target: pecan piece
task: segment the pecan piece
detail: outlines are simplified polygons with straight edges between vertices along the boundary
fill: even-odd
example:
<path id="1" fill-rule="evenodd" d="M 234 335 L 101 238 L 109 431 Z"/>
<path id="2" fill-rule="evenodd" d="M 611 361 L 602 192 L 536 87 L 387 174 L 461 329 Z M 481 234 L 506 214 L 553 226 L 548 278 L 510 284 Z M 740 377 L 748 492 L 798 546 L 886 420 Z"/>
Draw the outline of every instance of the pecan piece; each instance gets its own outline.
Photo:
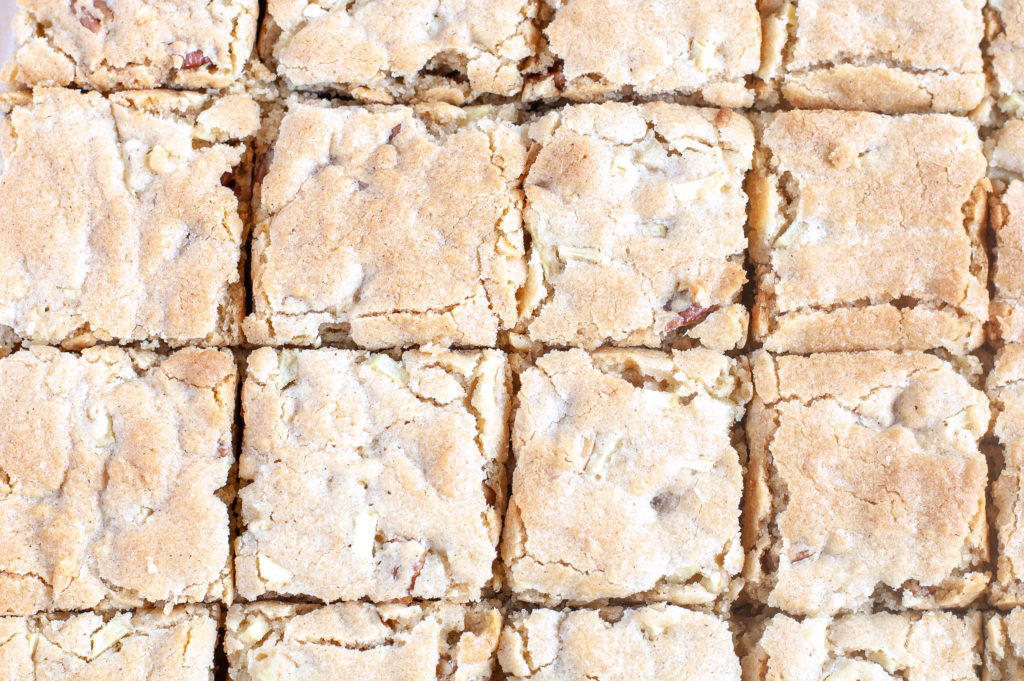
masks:
<path id="1" fill-rule="evenodd" d="M 694 304 L 676 313 L 676 317 L 670 320 L 666 326 L 666 331 L 673 331 L 679 328 L 693 325 L 703 320 L 712 312 L 716 309 L 716 306 L 704 307 Z M 666 306 L 666 309 L 672 309 Z"/>
<path id="2" fill-rule="evenodd" d="M 210 63 L 210 60 L 199 48 L 184 55 L 181 69 L 193 69 L 204 65 Z"/>
<path id="3" fill-rule="evenodd" d="M 400 123 L 393 127 L 390 131 L 388 138 L 388 144 L 391 144 L 397 135 L 401 132 L 402 128 L 402 124 Z"/>

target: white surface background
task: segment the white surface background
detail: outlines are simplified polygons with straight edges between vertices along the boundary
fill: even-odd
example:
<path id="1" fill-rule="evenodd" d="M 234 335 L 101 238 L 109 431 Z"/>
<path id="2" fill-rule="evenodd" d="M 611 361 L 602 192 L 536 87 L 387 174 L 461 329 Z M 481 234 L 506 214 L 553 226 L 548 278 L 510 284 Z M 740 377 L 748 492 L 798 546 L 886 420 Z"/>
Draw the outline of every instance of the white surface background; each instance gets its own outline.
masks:
<path id="1" fill-rule="evenodd" d="M 0 0 L 0 63 L 7 62 L 13 53 L 13 36 L 11 27 L 11 23 L 17 7 L 17 0 Z M 0 90 L 7 88 L 0 84 Z"/>

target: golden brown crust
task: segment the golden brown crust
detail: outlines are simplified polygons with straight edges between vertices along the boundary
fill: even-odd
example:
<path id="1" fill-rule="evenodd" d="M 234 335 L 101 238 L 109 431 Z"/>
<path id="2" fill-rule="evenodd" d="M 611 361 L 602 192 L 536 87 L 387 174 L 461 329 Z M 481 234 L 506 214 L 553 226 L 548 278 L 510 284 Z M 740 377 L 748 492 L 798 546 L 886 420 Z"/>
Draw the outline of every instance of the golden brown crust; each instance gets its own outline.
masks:
<path id="1" fill-rule="evenodd" d="M 1009 120 L 986 144 L 986 152 L 989 159 L 989 176 L 993 182 L 994 194 L 990 201 L 990 222 L 995 234 L 995 247 L 992 277 L 994 293 L 991 301 L 988 331 L 990 341 L 997 345 L 1024 341 L 1024 120 Z"/>
<path id="2" fill-rule="evenodd" d="M 1001 468 L 992 488 L 992 498 L 995 509 L 994 525 L 998 542 L 996 578 L 989 599 L 995 605 L 1002 607 L 1024 605 L 1024 513 L 1021 506 L 1024 496 L 1021 491 L 1024 478 L 1024 345 L 1013 343 L 1003 347 L 996 357 L 995 364 L 987 379 L 987 390 L 995 412 L 994 434 L 1001 445 Z"/>

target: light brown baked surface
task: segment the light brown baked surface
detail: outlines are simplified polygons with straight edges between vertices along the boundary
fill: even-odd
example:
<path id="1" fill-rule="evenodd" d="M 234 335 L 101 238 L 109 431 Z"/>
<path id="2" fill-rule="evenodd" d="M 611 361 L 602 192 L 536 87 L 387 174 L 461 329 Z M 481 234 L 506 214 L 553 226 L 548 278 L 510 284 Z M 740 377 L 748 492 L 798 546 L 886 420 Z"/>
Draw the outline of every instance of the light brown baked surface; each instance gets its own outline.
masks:
<path id="1" fill-rule="evenodd" d="M 236 366 L 228 351 L 184 349 L 163 359 L 151 353 L 106 347 L 86 349 L 79 355 L 36 346 L 0 360 L 0 483 L 0 614 L 30 614 L 42 610 L 70 610 L 139 607 L 146 604 L 230 600 L 232 588 L 229 560 L 228 511 L 222 497 L 232 463 L 232 423 L 235 402 Z"/>
<path id="2" fill-rule="evenodd" d="M 840 681 L 979 681 L 978 669 L 982 659 L 982 615 L 976 612 L 964 613 L 933 612 L 921 613 L 898 613 L 854 614 L 836 617 L 810 617 L 799 621 L 782 614 L 757 622 L 746 622 L 740 643 L 743 659 L 744 681 Z"/>
<path id="3" fill-rule="evenodd" d="M 996 554 L 997 558 L 995 578 L 989 598 L 990 602 L 1001 607 L 1024 605 L 1024 517 L 1022 485 L 1024 478 L 1024 345 L 1008 344 L 1001 349 L 996 357 L 994 366 L 987 378 L 987 389 L 995 416 L 993 433 L 1000 443 L 1000 467 L 991 491 L 994 508 L 994 526 L 998 542 Z"/>
<path id="4" fill-rule="evenodd" d="M 986 151 L 989 161 L 988 175 L 992 181 L 994 192 L 990 200 L 989 221 L 995 236 L 994 258 L 992 276 L 993 296 L 990 304 L 989 327 L 989 340 L 995 344 L 1022 342 L 1024 338 L 1024 120 L 1013 119 L 1006 122 L 986 143 Z"/>
<path id="5" fill-rule="evenodd" d="M 564 99 L 593 101 L 618 97 L 681 96 L 695 103 L 733 107 L 751 106 L 754 96 L 744 80 L 759 68 L 760 28 L 755 0 L 719 0 L 710 3 L 697 0 L 656 0 L 641 2 L 626 0 L 539 0 L 544 40 L 538 57 L 529 69 L 538 73 L 527 80 L 523 95 L 526 101 Z"/>
<path id="6" fill-rule="evenodd" d="M 877 352 L 773 357 L 760 350 L 751 358 L 755 392 L 746 423 L 750 452 L 747 480 L 744 537 L 749 549 L 744 573 L 750 594 L 760 602 L 792 614 L 818 615 L 880 607 L 917 609 L 968 607 L 983 593 L 989 580 L 986 505 L 987 463 L 977 444 L 989 425 L 989 400 L 951 365 L 930 354 Z M 975 358 L 958 360 L 966 370 L 978 370 Z"/>
<path id="7" fill-rule="evenodd" d="M 1006 613 L 991 613 L 986 616 L 984 634 L 985 642 L 983 676 L 984 681 L 1010 681 L 1024 677 L 1024 610 L 1016 608 Z"/>
<path id="8" fill-rule="evenodd" d="M 240 467 L 242 532 L 235 546 L 238 593 L 249 600 L 269 594 L 287 594 L 329 601 L 367 599 L 378 602 L 412 598 L 463 601 L 480 599 L 482 590 L 495 585 L 493 569 L 505 498 L 510 375 L 504 354 L 493 349 L 476 352 L 407 351 L 399 362 L 386 355 L 342 350 L 275 351 L 264 347 L 250 355 L 243 395 L 243 413 L 246 423 Z"/>
<path id="9" fill-rule="evenodd" d="M 733 436 L 751 392 L 746 361 L 701 349 L 677 352 L 601 350 L 590 355 L 578 349 L 547 354 L 521 373 L 512 438 L 515 465 L 502 549 L 509 587 L 518 599 L 549 604 L 595 602 L 603 599 L 658 600 L 691 605 L 728 604 L 741 584 L 734 579 L 742 566 L 739 516 L 742 481 L 741 454 Z"/>
<path id="10" fill-rule="evenodd" d="M 744 267 L 746 204 L 743 181 L 751 166 L 754 138 L 749 120 L 730 110 L 701 109 L 663 103 L 633 104 L 611 103 L 567 107 L 541 116 L 528 126 L 532 162 L 525 180 L 525 228 L 530 237 L 529 276 L 520 298 L 521 330 L 531 341 L 547 345 L 595 347 L 607 343 L 624 346 L 701 345 L 722 351 L 738 348 L 746 342 L 748 313 L 739 300 L 746 278 Z"/>
<path id="11" fill-rule="evenodd" d="M 172 608 L 167 611 L 141 610 L 106 614 L 74 613 L 0 618 L 0 674 L 5 681 L 108 681 L 115 679 L 126 681 L 207 681 L 212 678 L 219 614 L 219 607 L 191 605 Z"/>
<path id="12" fill-rule="evenodd" d="M 941 348 L 960 355 L 981 346 L 988 311 L 987 260 L 982 234 L 985 212 L 985 160 L 975 127 L 968 119 L 942 115 L 892 117 L 869 113 L 833 111 L 807 112 L 774 113 L 766 122 L 751 182 L 750 257 L 757 269 L 758 285 L 752 317 L 752 334 L 769 352 L 805 352 L 879 349 L 914 350 Z"/>
<path id="13" fill-rule="evenodd" d="M 227 87 L 240 76 L 254 45 L 259 4 L 256 0 L 218 0 L 208 3 L 186 3 L 163 0 L 18 0 L 19 11 L 13 23 L 15 50 L 13 58 L 0 73 L 2 79 L 20 87 L 69 86 L 102 90 L 125 88 L 181 87 L 194 89 Z"/>
<path id="14" fill-rule="evenodd" d="M 969 112 L 981 102 L 986 84 L 981 47 L 984 30 L 981 0 L 758 0 L 764 21 L 764 41 L 759 75 L 766 86 L 760 97 L 768 104 L 779 105 L 779 96 L 794 108 L 851 109 L 891 113 L 932 112 Z"/>
<path id="15" fill-rule="evenodd" d="M 986 61 L 990 65 L 992 97 L 1002 113 L 1018 117 L 1024 114 L 1024 0 L 990 0 L 985 7 L 986 31 L 987 38 Z"/>
<path id="16" fill-rule="evenodd" d="M 492 603 L 480 603 L 469 606 L 441 603 L 371 605 L 364 603 L 346 603 L 324 606 L 264 602 L 232 606 L 227 617 L 224 645 L 233 681 L 431 681 L 483 681 L 494 677 L 494 652 L 500 638 L 502 615 Z"/>
<path id="17" fill-rule="evenodd" d="M 237 197 L 221 180 L 243 161 L 245 140 L 257 132 L 259 109 L 246 95 L 211 98 L 201 94 L 165 91 L 122 92 L 108 96 L 62 89 L 39 88 L 31 95 L 19 93 L 0 94 L 0 205 L 8 208 L 0 212 L 0 326 L 10 327 L 14 334 L 29 341 L 54 344 L 66 341 L 76 348 L 97 342 L 159 340 L 175 345 L 194 343 L 219 345 L 239 342 L 245 295 L 239 269 L 244 228 Z"/>
<path id="18" fill-rule="evenodd" d="M 538 609 L 513 613 L 506 618 L 498 652 L 498 658 L 508 681 L 574 681 L 588 679 L 610 681 L 699 679 L 709 681 L 740 681 L 740 668 L 727 623 L 714 616 L 664 604 L 636 608 L 608 607 L 598 610 L 560 610 Z"/>
<path id="19" fill-rule="evenodd" d="M 369 109 L 361 107 L 292 101 L 281 121 L 258 193 L 253 251 L 254 313 L 245 321 L 246 338 L 253 343 L 319 344 L 324 340 L 343 339 L 371 349 L 432 343 L 446 345 L 495 346 L 498 330 L 511 328 L 517 317 L 516 293 L 525 278 L 519 181 L 527 156 L 521 129 L 509 120 L 511 108 L 486 107 L 460 109 L 444 104 Z"/>

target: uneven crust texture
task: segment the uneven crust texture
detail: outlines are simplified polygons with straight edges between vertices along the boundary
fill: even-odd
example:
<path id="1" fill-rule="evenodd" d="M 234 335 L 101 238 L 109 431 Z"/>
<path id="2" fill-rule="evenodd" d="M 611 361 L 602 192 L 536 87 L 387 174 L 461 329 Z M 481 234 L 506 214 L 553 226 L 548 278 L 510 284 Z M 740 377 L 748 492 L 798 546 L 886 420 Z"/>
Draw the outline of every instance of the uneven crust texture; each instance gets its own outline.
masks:
<path id="1" fill-rule="evenodd" d="M 238 266 L 244 228 L 236 195 L 221 182 L 242 161 L 245 139 L 257 131 L 259 116 L 257 104 L 243 95 L 213 99 L 200 94 L 163 91 L 123 92 L 109 96 L 43 87 L 32 94 L 12 93 L 0 97 L 0 207 L 0 306 L 0 324 L 26 340 L 53 344 L 65 341 L 79 347 L 99 341 L 163 340 L 173 345 L 194 342 L 217 345 L 239 342 L 245 296 Z"/>
<path id="2" fill-rule="evenodd" d="M 751 626 L 742 641 L 744 681 L 978 681 L 982 655 L 982 615 L 978 612 L 961 614 L 930 612 L 893 614 L 887 613 L 846 615 L 832 619 L 825 617 L 811 617 L 798 621 L 780 613 L 761 623 L 759 637 Z"/>
<path id="3" fill-rule="evenodd" d="M 733 359 L 706 349 L 667 353 L 652 351 L 601 350 L 589 355 L 581 350 L 550 353 L 522 373 L 512 440 L 516 461 L 502 550 L 511 588 L 521 600 L 554 604 L 561 602 L 586 603 L 612 598 L 667 601 L 679 604 L 707 604 L 730 601 L 741 584 L 734 580 L 742 565 L 739 518 L 742 477 L 740 453 L 732 438 L 751 393 L 746 359 Z"/>
<path id="4" fill-rule="evenodd" d="M 1000 110 L 1005 114 L 1017 117 L 1024 115 L 1024 0 L 988 0 L 985 7 L 986 30 L 988 38 L 987 56 L 990 63 L 994 90 L 993 95 Z"/>
<path id="5" fill-rule="evenodd" d="M 754 336 L 771 352 L 806 352 L 852 350 L 921 350 L 939 347 L 959 355 L 981 346 L 988 311 L 987 260 L 982 232 L 985 215 L 985 160 L 976 130 L 969 120 L 945 115 L 890 117 L 866 112 L 782 112 L 769 118 L 755 160 L 755 175 L 748 184 L 751 195 L 751 257 L 757 267 L 758 285 L 752 324 Z"/>
<path id="6" fill-rule="evenodd" d="M 28 615 L 38 611 L 136 607 L 145 604 L 231 599 L 227 505 L 216 495 L 227 483 L 232 460 L 231 429 L 235 403 L 236 367 L 227 351 L 185 349 L 161 361 L 155 354 L 91 347 L 78 356 L 39 346 L 0 359 L 0 479 L 0 614 Z"/>
<path id="7" fill-rule="evenodd" d="M 753 104 L 753 94 L 744 81 L 759 66 L 760 26 L 755 0 L 647 0 L 540 0 L 544 39 L 540 55 L 529 68 L 537 73 L 527 81 L 524 91 L 525 100 L 564 98 L 589 101 L 614 97 L 641 97 L 671 94 L 683 96 L 696 103 L 742 108 Z"/>
<path id="8" fill-rule="evenodd" d="M 275 351 L 265 348 L 252 353 L 242 399 L 246 426 L 240 467 L 243 532 L 235 547 L 238 593 L 249 599 L 268 593 L 306 595 L 326 601 L 368 599 L 377 602 L 410 598 L 465 601 L 479 598 L 483 588 L 491 586 L 505 496 L 510 375 L 504 355 L 495 349 L 476 352 L 408 351 L 398 363 L 387 355 L 337 350 Z"/>
<path id="9" fill-rule="evenodd" d="M 879 607 L 924 609 L 968 606 L 983 592 L 990 577 L 983 569 L 988 557 L 985 499 L 988 465 L 977 444 L 989 425 L 989 401 L 950 365 L 929 354 L 851 353 L 774 358 L 759 350 L 752 359 L 755 393 L 746 426 L 750 445 L 745 537 L 750 547 L 745 572 L 752 595 L 761 602 L 792 614 L 817 615 Z M 977 361 L 961 360 L 968 368 Z"/>
<path id="10" fill-rule="evenodd" d="M 1024 394 L 1024 345 L 1010 344 L 1000 350 L 993 369 L 987 378 L 987 390 L 996 414 L 994 433 L 1001 443 L 1002 469 L 993 486 L 992 497 L 996 508 L 995 525 L 998 541 L 996 578 L 989 598 L 993 604 L 1004 607 L 1024 604 L 1024 491 Z"/>
<path id="11" fill-rule="evenodd" d="M 92 89 L 147 88 L 166 86 L 190 88 L 220 88 L 232 84 L 240 75 L 254 45 L 258 8 L 257 0 L 212 0 L 207 3 L 187 3 L 171 0 L 17 0 L 20 8 L 13 25 L 16 47 L 13 59 L 0 73 L 1 79 L 21 87 L 68 86 Z"/>
<path id="12" fill-rule="evenodd" d="M 484 94 L 515 96 L 521 91 L 523 80 L 518 65 L 536 52 L 537 32 L 534 23 L 537 9 L 536 0 L 359 0 L 340 5 L 328 0 L 269 0 L 260 48 L 289 86 L 299 90 L 320 90 L 348 94 L 362 100 L 381 103 L 434 99 L 458 105 Z"/>
<path id="13" fill-rule="evenodd" d="M 663 103 L 636 105 L 610 103 L 569 107 L 541 117 L 528 128 L 535 155 L 525 180 L 525 226 L 531 238 L 528 282 L 520 298 L 524 331 L 531 340 L 551 345 L 595 347 L 605 343 L 628 346 L 697 345 L 725 351 L 745 344 L 749 316 L 739 299 L 746 279 L 743 264 L 747 199 L 742 186 L 753 155 L 753 130 L 748 120 L 730 110 L 699 109 Z"/>
<path id="14" fill-rule="evenodd" d="M 994 295 L 990 305 L 989 337 L 995 344 L 1024 342 L 1024 120 L 1010 120 L 985 144 L 989 162 L 989 176 L 993 182 L 994 194 L 990 201 L 990 220 L 996 240 L 992 279 Z"/>
<path id="15" fill-rule="evenodd" d="M 513 111 L 491 107 L 457 108 L 442 104 L 372 109 L 293 102 L 281 123 L 258 191 L 257 224 L 253 247 L 254 312 L 246 321 L 246 337 L 253 343 L 315 344 L 337 337 L 371 349 L 431 343 L 494 347 L 499 329 L 511 328 L 517 317 L 516 293 L 526 276 L 521 220 L 522 194 L 519 185 L 527 154 L 519 127 L 504 120 Z"/>
<path id="16" fill-rule="evenodd" d="M 892 113 L 933 112 L 968 112 L 979 104 L 986 90 L 981 46 L 984 29 L 981 0 L 758 0 L 764 20 L 764 39 L 760 77 L 766 86 L 760 96 L 767 104 L 777 105 L 779 92 L 792 107 L 864 110 Z"/>
<path id="17" fill-rule="evenodd" d="M 167 611 L 143 610 L 103 616 L 95 613 L 48 615 L 0 618 L 0 676 L 6 681 L 111 681 L 209 681 L 212 677 L 217 634 L 218 607 L 182 606 Z"/>
<path id="18" fill-rule="evenodd" d="M 711 681 L 740 681 L 740 667 L 727 624 L 713 616 L 670 605 L 660 604 L 633 609 L 610 607 L 599 610 L 555 610 L 539 609 L 510 615 L 501 636 L 498 658 L 508 681 L 630 681 L 637 679 L 652 681 L 702 680 Z"/>
<path id="19" fill-rule="evenodd" d="M 446 603 L 373 605 L 362 603 L 345 603 L 320 607 L 305 605 L 263 602 L 232 607 L 227 616 L 224 646 L 230 665 L 230 678 L 234 681 L 339 681 L 486 681 L 493 678 L 494 652 L 498 644 L 502 620 L 499 610 L 488 603 L 463 606 Z"/>
<path id="20" fill-rule="evenodd" d="M 1009 613 L 989 615 L 985 623 L 985 647 L 983 677 L 984 681 L 1015 681 L 1024 677 L 1024 609 L 1016 608 Z"/>

